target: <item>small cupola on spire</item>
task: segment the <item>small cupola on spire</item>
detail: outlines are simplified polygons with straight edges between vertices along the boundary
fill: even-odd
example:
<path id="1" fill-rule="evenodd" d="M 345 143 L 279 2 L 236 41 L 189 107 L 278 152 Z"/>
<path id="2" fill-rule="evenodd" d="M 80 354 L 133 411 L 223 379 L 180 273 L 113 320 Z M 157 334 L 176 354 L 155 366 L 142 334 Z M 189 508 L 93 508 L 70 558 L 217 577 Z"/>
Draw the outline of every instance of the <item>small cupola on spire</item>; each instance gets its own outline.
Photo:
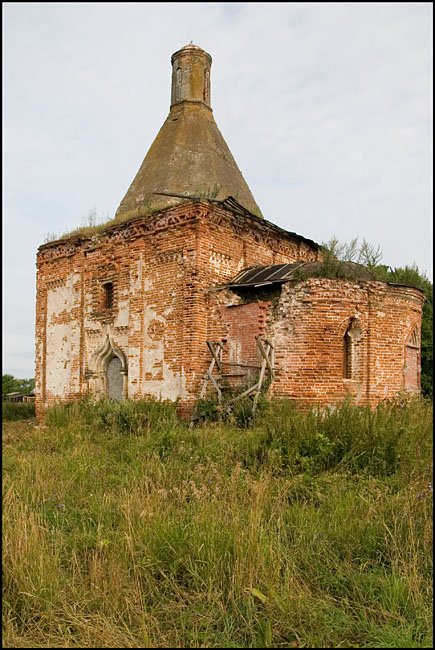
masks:
<path id="1" fill-rule="evenodd" d="M 212 60 L 211 56 L 197 45 L 190 44 L 185 46 L 173 54 L 171 58 L 172 70 L 171 107 L 176 104 L 186 101 L 195 102 L 200 102 L 211 108 L 210 101 L 210 71 Z"/>
<path id="2" fill-rule="evenodd" d="M 219 201 L 232 197 L 252 214 L 261 217 L 261 212 L 226 143 L 216 124 L 210 102 L 210 73 L 212 57 L 198 46 L 190 43 L 174 53 L 172 57 L 171 104 L 169 113 L 118 208 L 115 217 L 121 219 L 144 215 L 176 205 L 189 199 L 211 199 Z"/>

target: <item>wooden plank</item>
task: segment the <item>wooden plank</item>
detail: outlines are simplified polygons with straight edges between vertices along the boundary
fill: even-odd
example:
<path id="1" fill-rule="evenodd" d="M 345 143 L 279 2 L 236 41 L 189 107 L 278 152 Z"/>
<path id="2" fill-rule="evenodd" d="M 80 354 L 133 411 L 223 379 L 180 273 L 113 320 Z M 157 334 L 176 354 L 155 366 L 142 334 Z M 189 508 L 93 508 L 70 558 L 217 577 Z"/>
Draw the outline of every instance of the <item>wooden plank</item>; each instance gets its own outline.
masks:
<path id="1" fill-rule="evenodd" d="M 225 372 L 221 374 L 221 377 L 246 377 L 247 373 L 246 372 L 240 373 L 225 373 Z"/>
<path id="2" fill-rule="evenodd" d="M 274 379 L 275 377 L 275 369 L 274 371 L 275 365 L 275 350 L 274 346 L 271 346 L 270 355 L 270 357 L 272 368 L 271 378 Z"/>
<path id="3" fill-rule="evenodd" d="M 206 341 L 207 345 L 212 355 L 215 360 L 220 371 L 221 369 L 222 346 L 222 344 L 218 342 Z"/>
<path id="4" fill-rule="evenodd" d="M 271 351 L 271 347 L 269 342 L 266 342 L 269 347 L 267 348 L 264 347 L 263 342 L 260 337 L 257 337 L 257 345 L 263 357 L 266 362 L 272 377 L 274 376 L 274 372 L 273 367 L 270 360 L 269 355 Z"/>
<path id="5" fill-rule="evenodd" d="M 221 363 L 224 366 L 238 367 L 255 369 L 260 370 L 262 366 L 258 365 L 253 365 L 240 363 L 232 362 L 225 362 L 227 361 Z"/>
<path id="6" fill-rule="evenodd" d="M 213 358 L 211 362 L 208 370 L 205 376 L 204 377 L 204 382 L 200 392 L 198 400 L 199 399 L 203 399 L 204 395 L 205 395 L 207 386 L 209 379 L 209 375 L 213 369 L 215 364 L 215 359 Z"/>
<path id="7" fill-rule="evenodd" d="M 234 403 L 246 396 L 259 389 L 258 388 L 258 383 L 253 386 L 249 388 L 232 400 L 231 399 L 231 403 Z"/>
<path id="8" fill-rule="evenodd" d="M 223 344 L 219 342 L 216 343 L 212 341 L 205 341 L 211 353 L 212 357 L 207 373 L 203 377 L 203 384 L 200 391 L 197 402 L 191 417 L 189 426 L 192 427 L 194 421 L 200 417 L 197 413 L 199 400 L 203 399 L 206 393 L 208 382 L 211 381 L 218 394 L 218 402 L 222 402 L 222 393 L 220 388 L 212 373 L 213 370 L 216 364 L 220 372 L 221 371 Z"/>
<path id="9" fill-rule="evenodd" d="M 209 371 L 208 376 L 209 378 L 213 384 L 218 394 L 218 398 L 219 404 L 222 400 L 222 393 L 220 388 L 212 374 Z"/>
<path id="10" fill-rule="evenodd" d="M 253 414 L 254 414 L 256 409 L 259 396 L 264 377 L 266 366 L 267 359 L 265 358 L 263 362 L 261 372 L 260 370 L 260 375 L 258 383 L 258 390 L 254 398 L 253 410 Z"/>

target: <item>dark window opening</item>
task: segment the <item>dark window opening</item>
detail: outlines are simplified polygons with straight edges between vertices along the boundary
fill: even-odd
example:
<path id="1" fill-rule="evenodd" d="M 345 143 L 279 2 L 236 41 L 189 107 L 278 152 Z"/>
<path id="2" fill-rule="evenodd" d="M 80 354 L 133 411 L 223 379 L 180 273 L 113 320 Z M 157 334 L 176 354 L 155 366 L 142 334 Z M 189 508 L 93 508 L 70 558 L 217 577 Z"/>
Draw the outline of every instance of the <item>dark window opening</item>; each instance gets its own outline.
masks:
<path id="1" fill-rule="evenodd" d="M 112 309 L 113 305 L 114 291 L 113 283 L 112 282 L 108 282 L 103 285 L 104 293 L 104 307 L 107 309 Z"/>

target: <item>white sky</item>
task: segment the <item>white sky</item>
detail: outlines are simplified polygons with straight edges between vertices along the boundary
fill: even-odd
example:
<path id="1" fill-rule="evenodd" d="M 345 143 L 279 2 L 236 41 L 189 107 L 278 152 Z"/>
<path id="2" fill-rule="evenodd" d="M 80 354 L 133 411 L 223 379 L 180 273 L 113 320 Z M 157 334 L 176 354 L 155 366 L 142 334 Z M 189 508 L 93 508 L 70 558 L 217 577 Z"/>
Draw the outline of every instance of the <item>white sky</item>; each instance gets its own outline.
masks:
<path id="1" fill-rule="evenodd" d="M 414 263 L 432 279 L 432 3 L 4 3 L 3 10 L 3 371 L 21 378 L 34 377 L 35 252 L 49 232 L 59 234 L 81 225 L 85 216 L 95 208 L 99 216 L 112 217 L 170 109 L 171 54 L 191 41 L 212 54 L 211 93 L 215 119 L 266 219 L 322 244 L 334 235 L 344 243 L 355 237 L 381 247 L 384 263 L 396 267 Z"/>

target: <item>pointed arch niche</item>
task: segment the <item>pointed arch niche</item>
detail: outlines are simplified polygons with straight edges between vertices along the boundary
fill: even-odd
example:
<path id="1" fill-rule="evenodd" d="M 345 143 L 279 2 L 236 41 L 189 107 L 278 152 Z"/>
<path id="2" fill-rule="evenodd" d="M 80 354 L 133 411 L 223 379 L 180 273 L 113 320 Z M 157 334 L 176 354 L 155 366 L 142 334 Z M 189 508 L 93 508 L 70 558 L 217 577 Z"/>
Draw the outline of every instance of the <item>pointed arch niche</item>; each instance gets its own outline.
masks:
<path id="1" fill-rule="evenodd" d="M 404 357 L 404 390 L 414 392 L 419 392 L 420 388 L 420 332 L 417 326 L 415 326 L 406 338 L 405 342 Z"/>
<path id="2" fill-rule="evenodd" d="M 113 399 L 122 400 L 127 399 L 128 393 L 127 370 L 127 360 L 125 355 L 121 349 L 116 345 L 108 332 L 101 346 L 94 353 L 91 358 L 89 365 L 89 387 L 92 394 L 96 397 L 108 396 Z"/>
<path id="3" fill-rule="evenodd" d="M 362 379 L 363 364 L 362 345 L 362 331 L 358 318 L 352 317 L 343 337 L 343 377 L 346 379 L 357 380 L 361 381 Z"/>

